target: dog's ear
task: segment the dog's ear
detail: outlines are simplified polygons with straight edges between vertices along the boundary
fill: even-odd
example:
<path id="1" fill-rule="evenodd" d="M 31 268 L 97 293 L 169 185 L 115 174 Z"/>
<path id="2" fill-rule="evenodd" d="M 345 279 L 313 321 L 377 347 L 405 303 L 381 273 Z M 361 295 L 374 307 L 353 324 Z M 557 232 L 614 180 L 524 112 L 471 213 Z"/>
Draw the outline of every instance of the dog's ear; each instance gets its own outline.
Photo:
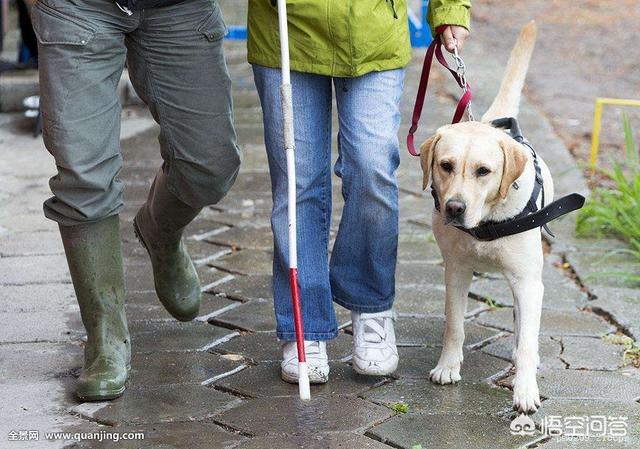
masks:
<path id="1" fill-rule="evenodd" d="M 522 175 L 528 159 L 523 149 L 520 144 L 510 138 L 500 143 L 504 156 L 503 170 L 502 177 L 499 189 L 500 198 L 505 199 L 513 183 Z"/>
<path id="2" fill-rule="evenodd" d="M 432 166 L 433 162 L 433 156 L 435 147 L 440 137 L 437 133 L 436 135 L 432 136 L 425 141 L 423 143 L 420 148 L 420 154 L 421 164 L 423 172 L 423 191 L 428 187 L 430 179 Z"/>

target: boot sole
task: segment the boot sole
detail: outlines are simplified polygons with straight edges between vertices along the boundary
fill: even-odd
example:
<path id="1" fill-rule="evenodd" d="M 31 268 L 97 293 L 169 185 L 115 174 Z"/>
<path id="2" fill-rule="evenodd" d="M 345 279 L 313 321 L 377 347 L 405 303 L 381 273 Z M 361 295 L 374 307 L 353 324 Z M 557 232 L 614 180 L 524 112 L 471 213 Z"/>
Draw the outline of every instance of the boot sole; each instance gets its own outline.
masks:
<path id="1" fill-rule="evenodd" d="M 83 394 L 77 391 L 77 397 L 83 402 L 91 402 L 104 401 L 111 400 L 119 398 L 123 394 L 127 387 L 123 386 L 117 390 L 112 390 L 101 392 L 89 394 Z"/>

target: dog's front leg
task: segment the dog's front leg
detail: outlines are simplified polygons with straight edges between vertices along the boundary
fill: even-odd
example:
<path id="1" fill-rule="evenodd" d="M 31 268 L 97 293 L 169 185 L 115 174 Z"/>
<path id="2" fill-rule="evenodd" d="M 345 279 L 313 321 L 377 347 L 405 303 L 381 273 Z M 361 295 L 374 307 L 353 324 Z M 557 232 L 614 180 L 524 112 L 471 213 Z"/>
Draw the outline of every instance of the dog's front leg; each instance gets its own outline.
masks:
<path id="1" fill-rule="evenodd" d="M 446 301 L 445 306 L 446 323 L 444 335 L 443 349 L 436 367 L 430 373 L 430 378 L 432 382 L 439 384 L 455 383 L 461 380 L 460 370 L 463 359 L 464 327 L 464 318 L 466 310 L 469 289 L 473 274 L 472 269 L 461 264 L 455 264 L 450 262 L 445 262 Z"/>
<path id="2" fill-rule="evenodd" d="M 513 382 L 513 405 L 515 409 L 523 413 L 534 413 L 540 405 L 539 392 L 536 377 L 536 373 L 539 362 L 538 342 L 544 286 L 539 276 L 534 276 L 522 278 L 507 276 L 509 280 L 514 297 L 514 305 L 516 309 L 514 327 L 516 331 L 515 339 L 514 358 L 516 372 Z"/>

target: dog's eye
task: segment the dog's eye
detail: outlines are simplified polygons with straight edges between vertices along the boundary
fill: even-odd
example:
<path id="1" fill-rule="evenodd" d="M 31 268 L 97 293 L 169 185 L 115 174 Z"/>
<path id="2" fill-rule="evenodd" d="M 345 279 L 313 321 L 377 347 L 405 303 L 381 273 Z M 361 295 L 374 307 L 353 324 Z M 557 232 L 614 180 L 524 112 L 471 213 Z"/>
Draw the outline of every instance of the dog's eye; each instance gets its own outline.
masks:
<path id="1" fill-rule="evenodd" d="M 492 172 L 491 171 L 491 170 L 486 167 L 481 167 L 476 170 L 476 174 L 478 177 L 482 177 L 487 175 Z"/>
<path id="2" fill-rule="evenodd" d="M 454 169 L 453 164 L 447 161 L 443 161 L 440 165 L 443 170 L 448 173 L 451 173 L 453 170 Z"/>

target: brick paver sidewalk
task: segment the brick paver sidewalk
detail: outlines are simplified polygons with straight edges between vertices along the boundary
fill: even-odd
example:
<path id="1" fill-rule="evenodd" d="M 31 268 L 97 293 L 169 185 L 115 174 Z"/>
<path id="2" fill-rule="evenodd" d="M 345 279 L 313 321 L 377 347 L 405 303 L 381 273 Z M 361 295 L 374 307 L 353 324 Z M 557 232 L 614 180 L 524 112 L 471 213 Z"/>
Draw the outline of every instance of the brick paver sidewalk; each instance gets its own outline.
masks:
<path id="1" fill-rule="evenodd" d="M 227 44 L 230 68 L 235 84 L 236 123 L 245 158 L 239 179 L 226 200 L 206 211 L 188 228 L 188 247 L 197 264 L 205 293 L 200 317 L 192 323 L 178 323 L 169 317 L 155 296 L 148 257 L 134 237 L 131 220 L 145 196 L 159 163 L 155 126 L 123 141 L 127 205 L 122 218 L 128 292 L 127 313 L 132 334 L 133 358 L 130 385 L 123 398 L 110 402 L 79 405 L 73 397 L 73 384 L 81 363 L 82 330 L 55 228 L 38 217 L 40 203 L 46 192 L 45 176 L 51 167 L 36 172 L 37 181 L 0 165 L 10 182 L 0 192 L 10 206 L 0 217 L 0 269 L 2 330 L 0 348 L 3 421 L 0 448 L 62 447 L 71 441 L 43 442 L 43 432 L 58 429 L 74 432 L 145 432 L 145 442 L 84 442 L 73 447 L 92 448 L 389 448 L 514 448 L 522 446 L 600 448 L 637 447 L 640 443 L 640 375 L 637 369 L 623 365 L 623 348 L 602 337 L 618 332 L 640 339 L 640 291 L 610 278 L 591 277 L 592 273 L 613 268 L 636 269 L 622 255 L 600 263 L 615 242 L 574 240 L 571 218 L 553 224 L 559 238 L 548 247 L 544 277 L 546 288 L 540 341 L 542 361 L 538 382 L 545 402 L 534 418 L 539 424 L 545 416 L 627 416 L 631 435 L 625 443 L 592 440 L 572 443 L 546 438 L 538 430 L 531 437 L 510 434 L 511 398 L 512 297 L 505 282 L 497 277 L 478 274 L 470 292 L 463 382 L 455 386 L 434 386 L 427 378 L 440 353 L 444 316 L 444 293 L 442 260 L 430 230 L 431 199 L 421 191 L 420 163 L 403 152 L 400 179 L 401 228 L 396 307 L 401 364 L 394 376 L 385 379 L 355 375 L 349 364 L 351 343 L 349 313 L 337 306 L 341 333 L 328 347 L 331 364 L 330 383 L 312 387 L 312 401 L 306 405 L 297 399 L 297 388 L 281 381 L 270 283 L 272 247 L 269 223 L 270 189 L 262 136 L 261 114 L 242 43 Z M 558 195 L 585 188 L 584 181 L 545 118 L 525 101 L 521 115 L 522 128 L 554 171 Z M 487 54 L 478 43 L 469 45 L 466 57 L 478 96 L 476 109 L 481 110 L 496 89 L 506 55 Z M 449 86 L 438 83 L 422 133 L 423 137 L 452 113 Z M 403 111 L 405 133 L 419 71 L 419 52 L 408 71 Z M 8 430 L 41 430 L 39 443 L 7 442 Z M 16 167 L 27 167 L 38 158 L 35 146 Z M 337 181 L 334 190 L 336 219 L 342 204 Z M 398 403 L 407 404 L 406 414 L 399 410 Z M 147 119 L 137 119 L 136 126 L 145 126 Z"/>

